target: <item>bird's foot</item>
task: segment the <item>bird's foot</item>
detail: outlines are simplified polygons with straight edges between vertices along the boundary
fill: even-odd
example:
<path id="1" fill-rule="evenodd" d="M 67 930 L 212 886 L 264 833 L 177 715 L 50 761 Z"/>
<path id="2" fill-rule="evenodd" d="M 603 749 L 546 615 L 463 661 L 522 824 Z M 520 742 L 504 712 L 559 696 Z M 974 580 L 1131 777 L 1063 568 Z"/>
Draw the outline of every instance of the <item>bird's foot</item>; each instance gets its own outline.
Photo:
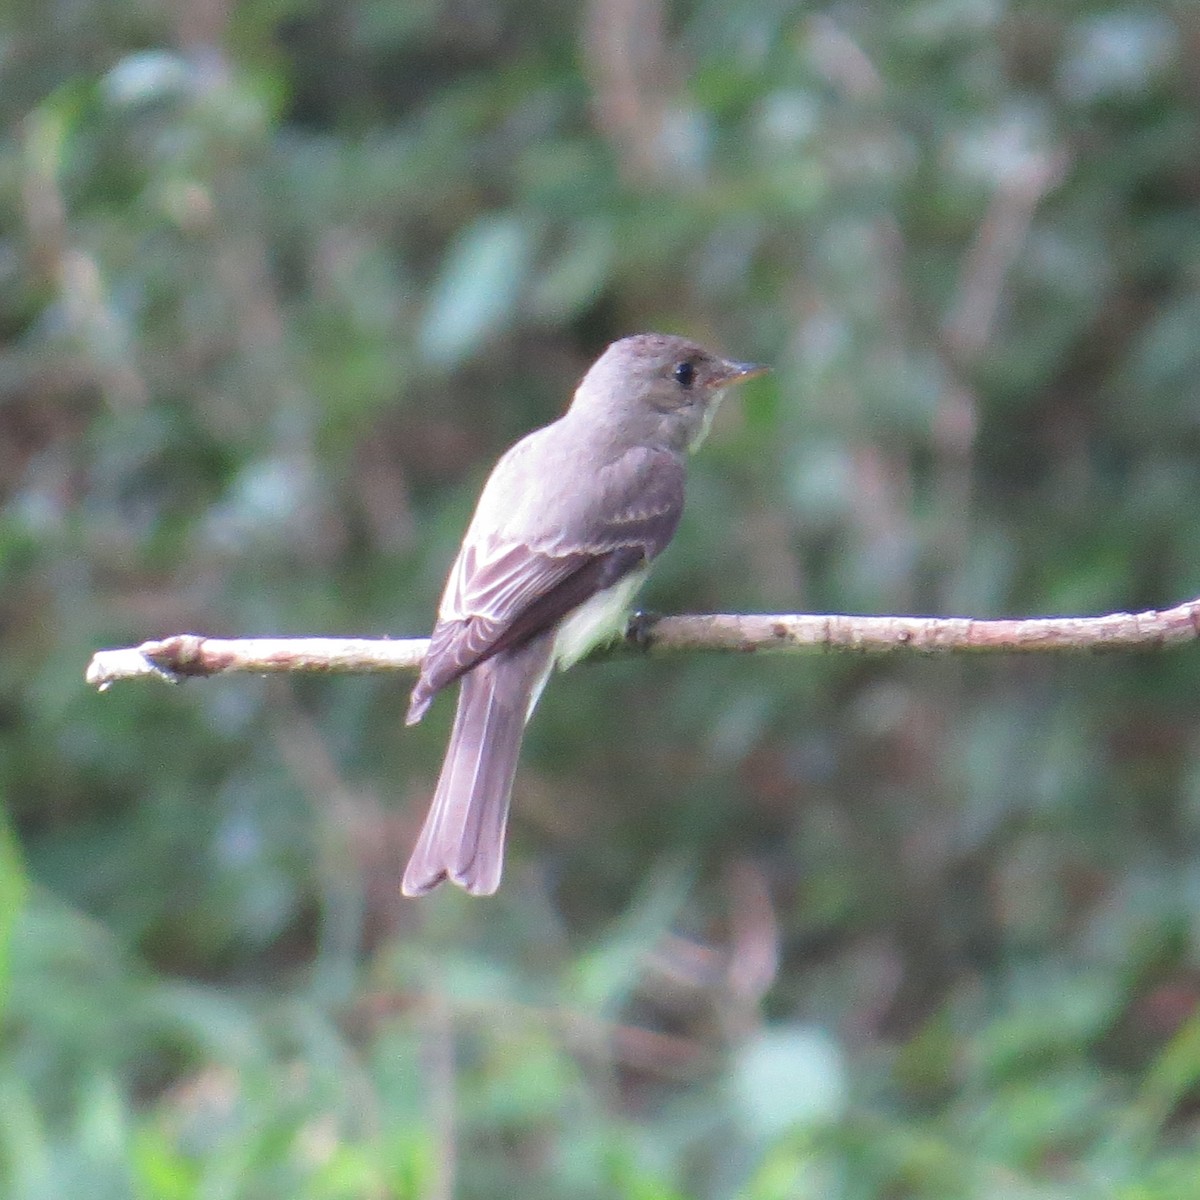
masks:
<path id="1" fill-rule="evenodd" d="M 631 615 L 626 628 L 626 640 L 637 648 L 644 651 L 649 649 L 653 643 L 653 629 L 662 615 L 644 610 L 637 610 Z"/>

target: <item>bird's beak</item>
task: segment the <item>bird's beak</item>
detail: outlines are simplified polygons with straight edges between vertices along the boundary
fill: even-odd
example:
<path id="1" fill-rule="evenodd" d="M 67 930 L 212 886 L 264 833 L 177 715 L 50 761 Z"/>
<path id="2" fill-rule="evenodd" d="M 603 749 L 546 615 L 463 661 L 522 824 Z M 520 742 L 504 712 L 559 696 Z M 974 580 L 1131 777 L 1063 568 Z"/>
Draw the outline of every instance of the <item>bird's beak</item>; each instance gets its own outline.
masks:
<path id="1" fill-rule="evenodd" d="M 765 374 L 771 369 L 765 365 L 745 362 L 725 361 L 724 365 L 726 378 L 725 383 L 736 383 Z"/>

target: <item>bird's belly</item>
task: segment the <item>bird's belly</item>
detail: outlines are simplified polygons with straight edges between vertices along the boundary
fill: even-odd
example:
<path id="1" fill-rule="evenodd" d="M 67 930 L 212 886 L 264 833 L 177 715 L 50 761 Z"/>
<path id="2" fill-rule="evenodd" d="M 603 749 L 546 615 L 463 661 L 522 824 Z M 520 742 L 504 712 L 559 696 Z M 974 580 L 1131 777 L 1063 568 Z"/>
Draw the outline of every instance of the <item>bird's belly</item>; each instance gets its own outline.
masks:
<path id="1" fill-rule="evenodd" d="M 565 617 L 558 628 L 554 645 L 554 660 L 561 670 L 571 666 L 598 645 L 611 639 L 623 630 L 633 596 L 644 580 L 648 569 L 643 567 L 630 573 L 609 588 L 594 595 Z"/>

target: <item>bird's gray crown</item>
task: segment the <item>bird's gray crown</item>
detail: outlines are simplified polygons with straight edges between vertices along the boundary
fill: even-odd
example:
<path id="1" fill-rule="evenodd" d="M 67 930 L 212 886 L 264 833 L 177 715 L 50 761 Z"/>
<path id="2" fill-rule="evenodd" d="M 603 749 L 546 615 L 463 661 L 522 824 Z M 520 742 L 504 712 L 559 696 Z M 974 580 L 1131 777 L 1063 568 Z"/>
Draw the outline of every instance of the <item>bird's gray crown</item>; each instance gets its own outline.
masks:
<path id="1" fill-rule="evenodd" d="M 571 412 L 574 418 L 599 426 L 619 441 L 679 451 L 694 449 L 703 437 L 725 386 L 758 372 L 748 364 L 730 362 L 694 342 L 678 336 L 650 333 L 630 336 L 612 343 L 585 375 L 576 392 Z"/>

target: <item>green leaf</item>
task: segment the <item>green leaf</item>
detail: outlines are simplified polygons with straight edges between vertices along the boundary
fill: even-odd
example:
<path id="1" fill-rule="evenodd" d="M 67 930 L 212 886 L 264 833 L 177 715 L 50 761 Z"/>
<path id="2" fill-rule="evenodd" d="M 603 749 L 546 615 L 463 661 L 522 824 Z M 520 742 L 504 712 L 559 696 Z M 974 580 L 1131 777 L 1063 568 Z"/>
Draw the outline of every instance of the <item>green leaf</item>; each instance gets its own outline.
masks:
<path id="1" fill-rule="evenodd" d="M 848 1085 L 840 1049 L 825 1031 L 797 1025 L 768 1027 L 740 1049 L 733 1066 L 732 1079 L 735 1099 L 744 1123 L 755 1136 L 769 1140 L 788 1130 L 832 1121 L 842 1114 L 846 1106 Z"/>
<path id="2" fill-rule="evenodd" d="M 12 967 L 12 940 L 15 927 L 24 907 L 28 892 L 28 883 L 21 853 L 4 812 L 0 809 L 0 1017 L 4 1013 Z"/>
<path id="3" fill-rule="evenodd" d="M 548 320 L 568 319 L 595 299 L 608 279 L 615 256 L 614 226 L 611 220 L 601 217 L 580 221 L 570 229 L 564 246 L 535 281 L 531 289 L 529 306 L 533 315 Z"/>
<path id="4" fill-rule="evenodd" d="M 486 342 L 513 322 L 519 295 L 525 283 L 532 254 L 532 235 L 528 223 L 514 216 L 485 215 L 461 233 L 450 246 L 430 298 L 420 332 L 420 347 L 427 360 L 440 367 L 452 367 L 479 351 Z"/>

